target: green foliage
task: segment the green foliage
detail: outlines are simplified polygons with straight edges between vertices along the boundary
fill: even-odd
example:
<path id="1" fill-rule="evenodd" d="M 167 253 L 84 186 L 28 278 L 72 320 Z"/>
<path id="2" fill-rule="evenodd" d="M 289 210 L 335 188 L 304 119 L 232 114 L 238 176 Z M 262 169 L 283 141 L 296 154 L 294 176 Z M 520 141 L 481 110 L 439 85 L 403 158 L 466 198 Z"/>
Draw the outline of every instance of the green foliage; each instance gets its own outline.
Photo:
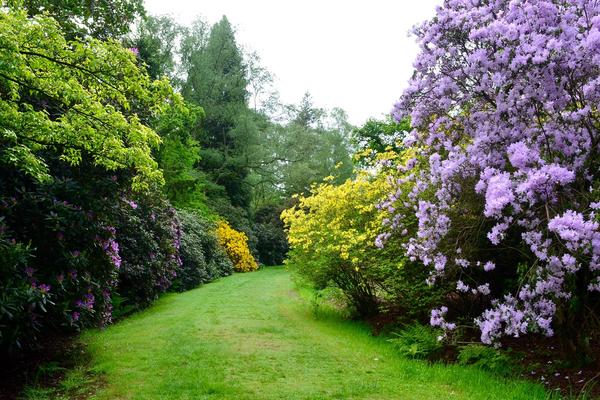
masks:
<path id="1" fill-rule="evenodd" d="M 209 271 L 202 249 L 201 233 L 197 229 L 193 229 L 192 224 L 188 223 L 184 225 L 182 222 L 183 231 L 181 243 L 181 252 L 182 266 L 173 285 L 174 290 L 182 291 L 191 289 L 196 287 L 203 283 L 208 282 L 215 278 L 211 275 L 217 275 L 213 271 Z M 177 214 L 181 219 L 181 212 Z"/>
<path id="2" fill-rule="evenodd" d="M 193 212 L 178 210 L 177 215 L 182 227 L 181 252 L 182 266 L 172 287 L 179 291 L 188 290 L 221 277 L 229 275 L 233 272 L 233 265 L 222 247 L 218 244 L 218 240 L 215 234 L 216 224 Z"/>
<path id="3" fill-rule="evenodd" d="M 383 248 L 379 254 L 378 274 L 373 279 L 379 282 L 384 289 L 380 294 L 382 303 L 388 308 L 400 313 L 398 317 L 402 322 L 417 321 L 424 323 L 429 321 L 431 309 L 439 305 L 444 297 L 451 289 L 444 283 L 434 286 L 427 285 L 427 279 L 430 273 L 425 266 L 418 262 L 413 262 L 406 258 L 398 256 L 398 248 Z"/>
<path id="4" fill-rule="evenodd" d="M 210 213 L 207 207 L 207 202 L 204 190 L 204 175 L 194 167 L 200 158 L 199 153 L 199 143 L 193 139 L 188 138 L 185 142 L 178 138 L 165 138 L 159 154 L 159 164 L 163 172 L 165 179 L 164 191 L 171 202 L 177 207 L 199 210 L 206 214 Z"/>
<path id="5" fill-rule="evenodd" d="M 168 107 L 181 106 L 182 100 L 173 91 L 166 80 L 153 82 L 137 68 L 134 54 L 114 42 L 102 42 L 93 40 L 67 42 L 56 22 L 49 17 L 39 16 L 29 19 L 23 11 L 0 11 L 0 63 L 3 67 L 0 78 L 0 162 L 24 172 L 41 182 L 48 182 L 51 178 L 48 169 L 46 153 L 55 153 L 62 161 L 71 165 L 79 165 L 84 157 L 89 156 L 94 164 L 109 170 L 130 169 L 135 171 L 133 186 L 137 189 L 143 189 L 154 183 L 162 183 L 163 178 L 150 152 L 160 144 L 160 137 L 143 122 L 157 117 Z"/>
<path id="6" fill-rule="evenodd" d="M 23 341 L 40 327 L 39 321 L 32 319 L 30 314 L 37 311 L 43 312 L 50 296 L 35 289 L 23 279 L 25 269 L 29 263 L 32 251 L 28 245 L 16 242 L 9 238 L 6 231 L 7 228 L 0 217 L 0 349 L 12 349 L 21 347 Z"/>
<path id="7" fill-rule="evenodd" d="M 184 66 L 188 72 L 187 80 L 184 86 L 185 97 L 193 100 L 207 109 L 213 111 L 206 127 L 207 131 L 213 134 L 218 134 L 219 129 L 214 129 L 221 126 L 227 131 L 233 126 L 231 118 L 236 114 L 227 113 L 227 108 L 238 106 L 245 106 L 248 94 L 246 88 L 247 84 L 246 75 L 242 54 L 236 42 L 234 31 L 225 15 L 221 20 L 212 27 L 209 33 L 202 21 L 197 21 L 193 29 L 187 32 L 182 47 L 182 55 Z"/>
<path id="8" fill-rule="evenodd" d="M 372 119 L 367 120 L 362 126 L 353 130 L 351 141 L 357 148 L 357 159 L 361 165 L 371 165 L 376 159 L 378 154 L 382 154 L 388 151 L 399 153 L 402 149 L 399 141 L 403 138 L 405 133 L 411 130 L 410 123 L 407 118 L 398 123 L 390 117 L 383 121 Z"/>
<path id="9" fill-rule="evenodd" d="M 0 350 L 9 350 L 36 344 L 37 339 L 55 330 L 73 330 L 88 326 L 103 326 L 111 322 L 113 306 L 117 317 L 149 303 L 158 293 L 165 290 L 177 269 L 177 233 L 168 203 L 161 197 L 160 191 L 137 193 L 134 202 L 126 176 L 110 176 L 102 169 L 85 163 L 80 167 L 67 166 L 54 158 L 50 165 L 53 178 L 52 183 L 44 184 L 36 183 L 18 171 L 0 168 L 4 179 L 0 184 L 0 212 L 4 217 L 0 229 L 8 238 L 2 237 L 0 249 L 2 283 L 0 287 Z M 123 295 L 113 297 L 116 284 Z"/>
<path id="10" fill-rule="evenodd" d="M 122 296 L 118 292 L 114 292 L 111 298 L 113 307 L 112 314 L 113 320 L 117 321 L 131 314 L 140 308 L 139 306 L 128 299 Z"/>
<path id="11" fill-rule="evenodd" d="M 0 168 L 0 172 L 5 179 L 0 182 L 0 213 L 3 217 L 0 224 L 0 256 L 2 260 L 0 292 L 0 352 L 35 345 L 37 340 L 53 330 L 72 330 L 91 325 L 103 325 L 110 322 L 111 299 L 110 294 L 117 276 L 116 258 L 111 258 L 109 253 L 114 240 L 114 229 L 110 224 L 111 204 L 118 199 L 118 184 L 109 177 L 103 177 L 100 171 L 90 166 L 85 172 L 81 181 L 63 177 L 55 172 L 52 184 L 39 185 L 17 172 Z M 84 178 L 95 176 L 93 182 Z"/>
<path id="12" fill-rule="evenodd" d="M 283 127 L 278 128 L 279 158 L 289 161 L 279 166 L 279 179 L 282 183 L 284 195 L 288 198 L 295 194 L 308 194 L 311 185 L 322 182 L 327 176 L 335 176 L 334 183 L 341 184 L 352 175 L 351 149 L 349 142 L 349 135 L 351 127 L 346 120 L 346 115 L 342 110 L 336 109 L 329 116 L 324 110 L 314 107 L 310 95 L 305 94 L 300 104 L 289 108 L 291 122 Z"/>
<path id="13" fill-rule="evenodd" d="M 515 375 L 518 369 L 506 353 L 498 349 L 492 347 L 476 344 L 473 344 L 461 347 L 458 356 L 458 363 L 462 365 L 473 365 L 484 370 L 500 375 Z"/>
<path id="14" fill-rule="evenodd" d="M 256 140 L 257 129 L 254 117 L 247 106 L 246 73 L 241 52 L 236 42 L 233 29 L 225 17 L 208 31 L 203 23 L 197 22 L 193 29 L 187 31 L 184 35 L 181 55 L 187 78 L 183 86 L 183 94 L 188 101 L 202 106 L 206 111 L 202 134 L 199 138 L 201 147 L 199 167 L 206 171 L 211 181 L 224 188 L 233 206 L 248 207 L 250 200 L 250 189 L 245 181 L 249 173 L 250 162 L 255 159 L 251 151 L 252 143 Z"/>
<path id="15" fill-rule="evenodd" d="M 181 239 L 181 229 L 175 215 L 175 209 L 157 192 L 139 194 L 134 198 L 124 198 L 116 211 L 117 216 L 116 235 L 122 262 L 119 272 L 119 279 L 117 291 L 125 300 L 123 306 L 141 308 L 147 306 L 170 287 L 181 265 L 179 250 Z"/>
<path id="16" fill-rule="evenodd" d="M 406 327 L 399 332 L 394 334 L 395 337 L 388 340 L 393 343 L 400 354 L 408 358 L 432 360 L 439 356 L 444 344 L 438 338 L 441 334 L 440 330 L 417 323 Z"/>
<path id="17" fill-rule="evenodd" d="M 132 46 L 138 49 L 140 59 L 145 65 L 148 73 L 152 79 L 159 79 L 166 76 L 172 79 L 175 77 L 175 45 L 179 37 L 182 33 L 183 28 L 176 23 L 171 17 L 165 16 L 156 17 L 152 16 L 148 16 L 139 23 L 136 33 L 132 41 Z"/>
<path id="18" fill-rule="evenodd" d="M 30 16 L 47 13 L 60 23 L 68 38 L 91 36 L 103 40 L 119 37 L 129 32 L 131 24 L 138 18 L 144 16 L 145 12 L 142 0 L 105 0 L 101 1 L 85 0 L 7 0 L 10 7 L 24 6 Z"/>
<path id="19" fill-rule="evenodd" d="M 282 264 L 287 255 L 288 245 L 283 223 L 280 218 L 281 213 L 285 207 L 274 205 L 265 205 L 256 211 L 254 215 L 254 229 L 257 239 L 257 251 L 260 262 L 266 265 L 278 265 Z"/>

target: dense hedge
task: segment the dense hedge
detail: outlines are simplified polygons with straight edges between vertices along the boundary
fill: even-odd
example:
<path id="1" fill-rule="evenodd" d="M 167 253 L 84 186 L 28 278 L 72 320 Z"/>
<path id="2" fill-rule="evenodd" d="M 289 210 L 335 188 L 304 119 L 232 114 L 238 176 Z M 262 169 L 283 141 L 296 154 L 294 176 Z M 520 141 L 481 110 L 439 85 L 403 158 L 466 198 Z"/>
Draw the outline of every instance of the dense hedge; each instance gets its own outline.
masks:
<path id="1" fill-rule="evenodd" d="M 89 326 L 104 326 L 112 321 L 114 316 L 119 317 L 147 306 L 165 290 L 183 291 L 232 273 L 234 265 L 216 236 L 217 224 L 192 212 L 174 210 L 160 192 L 150 191 L 132 194 L 120 182 L 123 177 L 109 175 L 102 177 L 101 171 L 90 168 L 64 169 L 60 173 L 71 176 L 58 178 L 58 170 L 53 171 L 56 177 L 51 184 L 40 184 L 14 171 L 0 170 L 6 178 L 0 185 L 0 351 L 13 351 L 23 347 L 35 346 L 38 340 L 52 332 L 77 330 Z"/>
<path id="2" fill-rule="evenodd" d="M 118 201 L 118 184 L 109 177 L 104 177 L 92 168 L 88 168 L 86 173 L 97 173 L 92 192 L 88 181 L 69 177 L 55 178 L 51 184 L 40 185 L 13 171 L 1 170 L 5 178 L 0 184 L 0 243 L 0 257 L 3 261 L 0 271 L 0 347 L 5 349 L 18 347 L 35 341 L 50 330 L 75 329 L 90 325 L 103 325 L 110 322 L 112 305 L 111 294 L 115 286 L 121 264 L 111 204 Z"/>
<path id="3" fill-rule="evenodd" d="M 216 227 L 215 223 L 193 212 L 181 210 L 176 213 L 182 229 L 180 253 L 182 264 L 179 274 L 172 287 L 179 291 L 191 289 L 203 283 L 209 282 L 220 277 L 229 275 L 233 273 L 233 265 L 225 251 L 219 244 L 215 233 Z"/>
<path id="4" fill-rule="evenodd" d="M 117 291 L 122 298 L 123 306 L 130 308 L 145 307 L 157 298 L 159 294 L 170 288 L 173 281 L 179 272 L 182 262 L 179 252 L 181 237 L 181 229 L 175 213 L 175 209 L 159 194 L 146 194 L 136 196 L 135 200 L 122 198 L 116 213 L 118 219 L 116 236 L 122 260 Z"/>

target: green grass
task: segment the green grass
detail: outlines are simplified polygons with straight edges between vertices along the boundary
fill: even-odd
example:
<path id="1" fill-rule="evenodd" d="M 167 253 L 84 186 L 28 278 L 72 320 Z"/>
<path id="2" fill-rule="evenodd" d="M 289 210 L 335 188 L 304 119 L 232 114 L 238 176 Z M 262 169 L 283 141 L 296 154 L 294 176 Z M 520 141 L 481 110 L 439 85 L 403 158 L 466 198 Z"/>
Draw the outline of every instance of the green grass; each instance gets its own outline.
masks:
<path id="1" fill-rule="evenodd" d="M 395 353 L 392 345 L 383 339 L 373 337 L 365 325 L 345 320 L 333 313 L 321 313 L 317 320 L 308 301 L 297 294 L 288 272 L 279 266 L 247 274 L 237 274 L 186 293 L 165 295 L 154 306 L 103 331 L 89 331 L 81 337 L 91 353 L 91 369 L 102 376 L 103 385 L 92 398 L 99 399 L 380 399 L 544 399 L 548 396 L 542 387 L 527 382 L 504 380 L 473 368 L 459 366 L 431 365 L 425 362 L 404 359 Z"/>
<path id="2" fill-rule="evenodd" d="M 29 400 L 60 400 L 81 399 L 86 398 L 95 392 L 95 389 L 100 383 L 97 378 L 86 368 L 84 362 L 82 365 L 72 369 L 54 386 L 50 386 L 46 384 L 39 385 L 37 382 L 28 386 L 24 389 L 21 398 Z M 46 371 L 42 373 L 53 374 L 61 371 Z"/>

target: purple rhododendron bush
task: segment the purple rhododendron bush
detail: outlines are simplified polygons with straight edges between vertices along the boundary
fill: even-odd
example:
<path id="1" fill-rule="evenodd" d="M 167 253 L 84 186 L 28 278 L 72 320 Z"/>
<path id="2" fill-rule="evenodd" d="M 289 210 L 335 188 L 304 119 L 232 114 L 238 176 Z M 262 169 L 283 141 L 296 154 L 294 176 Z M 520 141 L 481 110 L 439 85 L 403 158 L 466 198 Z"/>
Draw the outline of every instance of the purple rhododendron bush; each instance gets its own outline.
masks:
<path id="1" fill-rule="evenodd" d="M 519 337 L 531 333 L 560 337 L 568 352 L 591 356 L 590 342 L 599 331 L 600 253 L 599 194 L 600 138 L 600 2 L 588 0 L 556 1 L 446 0 L 433 19 L 415 28 L 420 47 L 413 78 L 392 112 L 397 120 L 410 116 L 413 129 L 403 143 L 416 150 L 416 157 L 396 168 L 408 174 L 396 184 L 401 187 L 405 179 L 414 182 L 408 201 L 417 217 L 415 224 L 390 226 L 389 230 L 408 230 L 409 239 L 404 247 L 408 256 L 430 267 L 430 283 L 453 281 L 464 302 L 472 307 L 455 307 L 451 300 L 431 312 L 431 324 L 445 329 L 447 336 L 469 326 L 478 328 L 482 343 L 501 345 L 503 337 Z M 392 190 L 387 200 L 379 206 L 391 210 L 406 210 L 407 203 L 399 204 L 397 190 Z M 400 215 L 395 221 L 409 220 Z M 384 243 L 386 233 L 379 238 Z"/>
<path id="2" fill-rule="evenodd" d="M 0 292 L 2 309 L 0 313 L 0 350 L 14 352 L 37 345 L 60 332 L 75 331 L 88 326 L 105 326 L 112 322 L 114 311 L 119 315 L 127 310 L 147 306 L 160 293 L 168 289 L 180 266 L 179 245 L 180 227 L 174 212 L 157 193 L 135 193 L 136 201 L 128 199 L 134 196 L 118 176 L 104 176 L 101 170 L 89 167 L 87 171 L 80 171 L 78 178 L 59 176 L 65 173 L 72 175 L 74 171 L 58 168 L 53 171 L 54 183 L 40 185 L 19 174 L 0 169 L 5 178 L 0 185 L 0 260 L 2 260 Z"/>

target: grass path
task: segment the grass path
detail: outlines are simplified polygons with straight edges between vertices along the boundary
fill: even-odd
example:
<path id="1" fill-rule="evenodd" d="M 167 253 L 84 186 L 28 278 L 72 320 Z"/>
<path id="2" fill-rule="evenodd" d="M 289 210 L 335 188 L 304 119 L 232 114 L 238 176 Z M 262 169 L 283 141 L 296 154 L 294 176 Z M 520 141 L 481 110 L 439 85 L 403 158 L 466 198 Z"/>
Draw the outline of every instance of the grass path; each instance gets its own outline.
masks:
<path id="1" fill-rule="evenodd" d="M 295 293 L 288 271 L 278 266 L 247 274 L 237 274 L 186 293 L 166 295 L 153 307 L 101 332 L 91 331 L 83 335 L 82 340 L 88 344 L 92 357 L 92 369 L 103 374 L 106 385 L 94 395 L 95 399 L 323 399 L 545 399 L 546 395 L 541 387 L 526 383 L 499 380 L 475 369 L 453 366 L 431 365 L 398 357 L 388 343 L 381 339 L 372 337 L 364 326 L 332 317 L 316 320 L 308 304 Z"/>

